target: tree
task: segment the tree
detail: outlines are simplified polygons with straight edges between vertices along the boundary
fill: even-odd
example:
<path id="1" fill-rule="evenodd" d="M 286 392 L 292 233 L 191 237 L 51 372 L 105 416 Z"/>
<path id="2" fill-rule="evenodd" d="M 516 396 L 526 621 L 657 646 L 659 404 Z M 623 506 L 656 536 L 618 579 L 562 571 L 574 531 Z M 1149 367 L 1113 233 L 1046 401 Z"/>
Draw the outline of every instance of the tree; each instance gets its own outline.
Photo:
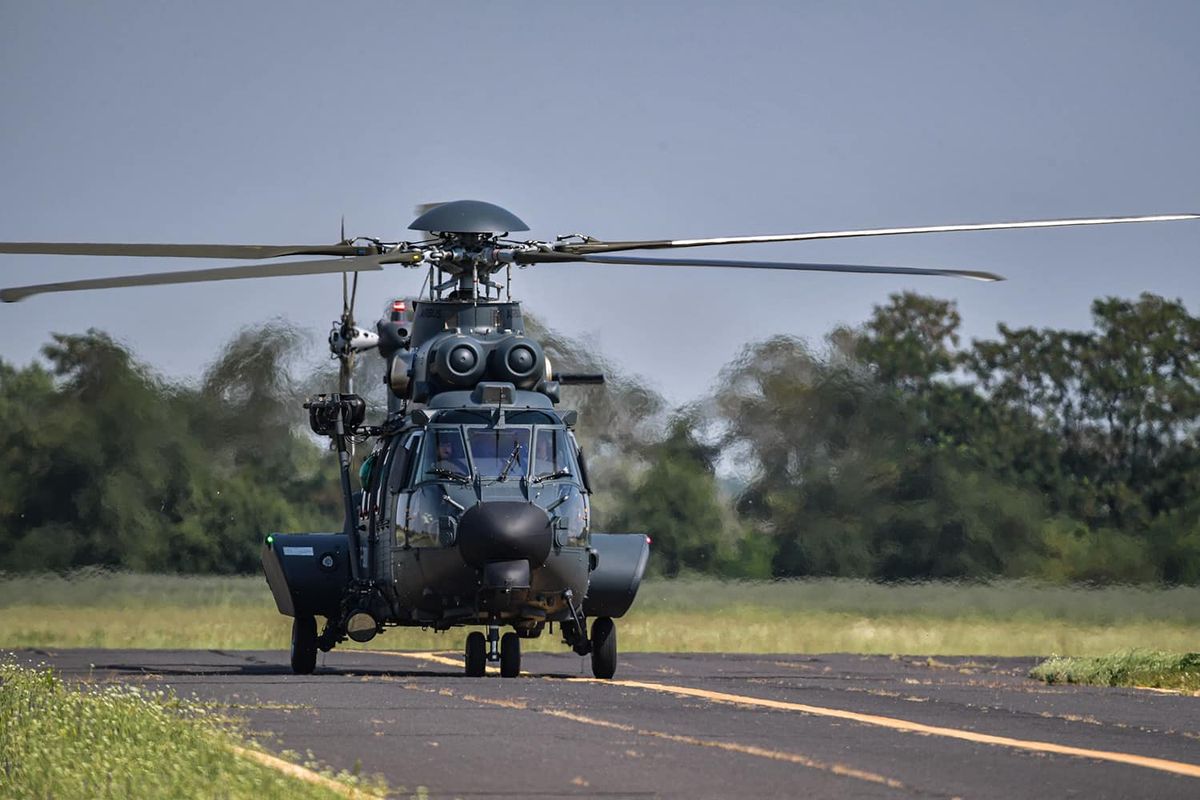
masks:
<path id="1" fill-rule="evenodd" d="M 737 577 L 766 577 L 766 564 L 759 551 L 746 541 L 724 502 L 715 478 L 715 464 L 720 452 L 719 447 L 703 443 L 698 436 L 696 410 L 692 409 L 672 417 L 666 436 L 647 450 L 649 464 L 627 501 L 619 510 L 614 521 L 618 529 L 644 531 L 653 538 L 650 568 L 659 574 L 675 576 L 685 572 L 704 572 Z"/>

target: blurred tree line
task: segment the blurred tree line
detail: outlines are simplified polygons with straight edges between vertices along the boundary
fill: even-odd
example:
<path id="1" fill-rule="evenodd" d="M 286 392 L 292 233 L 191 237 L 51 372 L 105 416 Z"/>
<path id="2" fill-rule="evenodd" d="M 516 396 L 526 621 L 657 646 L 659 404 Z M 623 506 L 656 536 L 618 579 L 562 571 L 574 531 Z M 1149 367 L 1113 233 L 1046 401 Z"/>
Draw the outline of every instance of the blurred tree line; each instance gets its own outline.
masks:
<path id="1" fill-rule="evenodd" d="M 646 531 L 654 538 L 652 570 L 664 575 L 698 572 L 734 577 L 833 575 L 885 579 L 1032 577 L 1053 581 L 1200 583 L 1200 322 L 1179 302 L 1152 295 L 1095 300 L 1090 331 L 999 327 L 996 338 L 962 345 L 954 303 L 907 292 L 891 296 L 861 327 L 832 330 L 820 347 L 786 336 L 752 344 L 722 371 L 711 397 L 677 410 L 637 377 L 623 374 L 591 348 L 526 321 L 559 370 L 606 372 L 607 386 L 566 388 L 563 406 L 577 408 L 594 487 L 593 508 L 597 529 Z M 334 461 L 307 433 L 300 402 L 305 394 L 333 384 L 328 369 L 296 377 L 301 338 L 282 323 L 235 337 L 196 385 L 166 384 L 103 333 L 54 337 L 42 362 L 19 368 L 0 362 L 0 569 L 62 569 L 85 564 L 186 572 L 256 571 L 259 539 L 268 530 L 336 530 L 341 510 Z M 359 387 L 379 389 L 374 360 L 362 360 Z"/>

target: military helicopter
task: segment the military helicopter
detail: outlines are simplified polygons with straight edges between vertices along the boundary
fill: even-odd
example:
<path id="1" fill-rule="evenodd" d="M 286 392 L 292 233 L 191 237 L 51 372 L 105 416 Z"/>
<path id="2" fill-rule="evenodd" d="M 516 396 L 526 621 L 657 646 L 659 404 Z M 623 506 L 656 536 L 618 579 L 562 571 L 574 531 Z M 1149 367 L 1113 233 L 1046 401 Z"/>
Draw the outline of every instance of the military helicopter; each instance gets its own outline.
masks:
<path id="1" fill-rule="evenodd" d="M 519 303 L 511 299 L 512 266 L 565 263 L 620 264 L 942 276 L 994 281 L 1003 279 L 990 272 L 954 269 L 618 255 L 612 253 L 743 244 L 949 232 L 1096 225 L 1199 219 L 1198 214 L 1103 217 L 667 240 L 605 241 L 577 233 L 548 241 L 511 239 L 529 226 L 506 209 L 481 201 L 462 200 L 429 206 L 408 226 L 426 237 L 411 242 L 344 236 L 333 245 L 0 243 L 0 253 L 246 259 L 323 256 L 327 258 L 39 284 L 0 290 L 0 301 L 13 302 L 41 293 L 252 278 L 343 273 L 343 312 L 328 338 L 331 351 L 341 362 L 339 390 L 306 401 L 312 431 L 330 439 L 338 454 L 345 514 L 342 531 L 321 533 L 275 533 L 265 536 L 261 563 L 279 611 L 293 618 L 290 660 L 294 673 L 313 673 L 318 651 L 328 651 L 347 639 L 365 643 L 390 626 L 417 626 L 442 631 L 461 626 L 482 626 L 465 637 L 465 673 L 482 677 L 489 662 L 498 662 L 503 678 L 520 674 L 522 639 L 538 637 L 557 622 L 565 645 L 590 658 L 596 678 L 613 678 L 617 667 L 616 619 L 632 607 L 645 569 L 651 540 L 646 534 L 591 531 L 589 495 L 593 492 L 583 452 L 575 439 L 576 411 L 558 409 L 563 386 L 604 382 L 601 374 L 558 374 L 537 341 L 526 335 Z M 353 311 L 357 273 L 391 266 L 427 271 L 419 297 L 393 300 L 372 331 L 355 325 Z M 382 357 L 389 395 L 386 418 L 378 425 L 366 425 L 366 404 L 351 388 L 354 356 L 372 351 Z M 361 475 L 362 490 L 353 490 L 350 468 L 353 443 L 375 440 Z"/>

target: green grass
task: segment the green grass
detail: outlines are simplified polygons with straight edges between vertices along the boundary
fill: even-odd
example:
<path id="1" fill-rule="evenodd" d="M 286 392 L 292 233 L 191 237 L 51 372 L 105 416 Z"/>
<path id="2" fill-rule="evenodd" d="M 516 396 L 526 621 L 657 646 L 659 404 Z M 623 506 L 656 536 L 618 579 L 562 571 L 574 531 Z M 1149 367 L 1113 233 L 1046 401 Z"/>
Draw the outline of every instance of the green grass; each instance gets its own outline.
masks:
<path id="1" fill-rule="evenodd" d="M 1051 586 L 1029 582 L 881 584 L 858 580 L 822 579 L 769 582 L 723 582 L 711 579 L 647 580 L 631 612 L 618 623 L 623 651 L 698 652 L 844 652 L 946 655 L 1042 655 L 1061 652 L 1091 657 L 1129 648 L 1189 651 L 1200 636 L 1200 587 L 1150 588 L 1125 586 L 1094 588 Z M 86 571 L 66 576 L 0 576 L 0 647 L 46 647 L 287 649 L 291 620 L 278 614 L 263 577 L 187 577 Z M 390 629 L 368 645 L 373 649 L 459 649 L 463 635 L 460 629 L 442 635 L 415 629 Z M 528 650 L 564 651 L 556 635 L 526 642 Z"/>
<path id="2" fill-rule="evenodd" d="M 0 798 L 71 798 L 242 798 L 257 800 L 312 800 L 341 797 L 345 794 L 295 779 L 236 754 L 233 748 L 250 746 L 211 710 L 160 692 L 145 692 L 136 687 L 114 685 L 69 687 L 47 670 L 26 668 L 0 661 Z"/>
<path id="3" fill-rule="evenodd" d="M 1148 650 L 1126 650 L 1099 657 L 1053 657 L 1041 663 L 1030 672 L 1030 677 L 1052 683 L 1065 683 L 1107 686 L 1127 686 L 1178 690 L 1188 692 L 1200 692 L 1200 653 L 1176 653 Z"/>

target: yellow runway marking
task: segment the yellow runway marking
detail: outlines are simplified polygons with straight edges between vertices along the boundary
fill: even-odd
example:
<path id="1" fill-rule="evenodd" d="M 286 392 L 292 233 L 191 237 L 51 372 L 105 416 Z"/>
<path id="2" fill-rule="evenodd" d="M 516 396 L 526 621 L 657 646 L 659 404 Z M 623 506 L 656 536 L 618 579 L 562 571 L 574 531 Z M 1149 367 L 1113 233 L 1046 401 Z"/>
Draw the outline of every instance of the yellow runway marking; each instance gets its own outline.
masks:
<path id="1" fill-rule="evenodd" d="M 906 732 L 916 733 L 1016 749 L 1094 759 L 1135 766 L 1191 777 L 1200 778 L 1200 765 L 1113 751 L 1104 751 L 1033 740 L 1018 739 L 914 722 L 907 720 L 825 707 L 677 686 L 637 681 L 616 680 L 604 681 L 584 678 L 567 680 L 612 685 L 704 699 L 721 703 L 799 712 L 812 715 L 839 719 Z"/>
<path id="2" fill-rule="evenodd" d="M 412 652 L 400 651 L 369 651 L 377 654 L 412 658 L 420 660 L 462 668 L 464 667 L 464 656 L 455 657 L 446 655 L 442 652 L 426 652 L 416 651 Z M 487 674 L 499 675 L 499 668 L 492 664 L 486 664 Z M 529 673 L 522 671 L 521 675 L 528 675 Z"/>
<path id="3" fill-rule="evenodd" d="M 566 681 L 625 687 L 708 700 L 713 702 L 794 712 L 849 721 L 882 728 L 1028 751 L 1087 758 L 1134 766 L 1200 779 L 1200 765 L 1114 751 L 1098 750 L 1035 740 L 1027 740 L 920 723 L 902 719 L 832 708 L 666 684 L 627 680 L 599 680 L 591 678 L 567 678 Z M 383 654 L 414 658 L 458 666 L 462 666 L 462 661 L 435 653 L 387 651 L 374 651 Z"/>
<path id="4" fill-rule="evenodd" d="M 464 667 L 464 659 L 461 655 L 457 658 L 445 655 L 445 651 L 410 651 L 365 651 L 373 654 L 404 657 L 409 658 L 458 667 Z"/>
<path id="5" fill-rule="evenodd" d="M 540 713 L 576 722 L 691 745 L 715 748 L 732 752 L 786 762 L 883 785 L 898 789 L 904 789 L 905 785 L 898 781 L 879 774 L 857 769 L 836 763 L 829 764 L 796 753 L 780 751 L 728 741 L 704 739 L 691 736 L 644 729 L 629 725 L 596 719 L 561 710 L 545 709 Z"/>
<path id="6" fill-rule="evenodd" d="M 858 769 L 837 763 L 822 762 L 797 753 L 781 751 L 733 742 L 708 739 L 653 730 L 644 729 L 631 725 L 593 718 L 565 710 L 538 708 L 531 709 L 523 702 L 483 698 L 470 694 L 457 695 L 451 690 L 405 684 L 403 688 L 454 697 L 467 701 L 534 712 L 574 722 L 682 744 L 714 748 L 736 753 L 781 761 L 827 772 L 843 777 L 847 777 L 900 789 L 906 788 L 901 782 L 876 773 Z M 397 652 L 393 655 L 409 655 Z"/>
<path id="7" fill-rule="evenodd" d="M 293 778 L 328 789 L 342 797 L 354 800 L 361 798 L 377 798 L 378 795 L 341 783 L 306 768 L 260 751 L 236 746 L 232 746 L 233 752 L 238 756 L 275 770 Z"/>

